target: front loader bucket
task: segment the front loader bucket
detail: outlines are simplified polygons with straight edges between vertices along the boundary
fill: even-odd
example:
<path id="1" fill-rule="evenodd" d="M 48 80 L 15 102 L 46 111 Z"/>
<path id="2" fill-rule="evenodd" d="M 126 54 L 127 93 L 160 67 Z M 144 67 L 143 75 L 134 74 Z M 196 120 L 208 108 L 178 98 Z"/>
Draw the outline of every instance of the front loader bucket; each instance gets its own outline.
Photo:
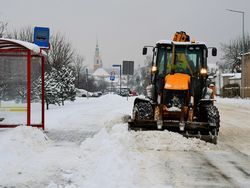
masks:
<path id="1" fill-rule="evenodd" d="M 190 134 L 187 132 L 183 133 L 179 133 L 182 134 L 184 137 L 189 138 L 197 138 L 206 142 L 213 143 L 213 144 L 217 144 L 217 135 L 207 134 L 202 134 L 199 132 L 196 134 Z"/>
<path id="2" fill-rule="evenodd" d="M 128 122 L 128 129 L 131 130 L 140 131 L 155 130 L 167 130 L 179 133 L 180 134 L 187 138 L 197 138 L 201 140 L 215 144 L 217 144 L 217 133 L 213 135 L 208 129 L 209 125 L 208 123 L 204 122 L 185 122 L 185 130 L 183 131 L 180 130 L 180 122 L 178 121 L 173 121 L 167 120 L 169 121 L 164 120 L 163 122 L 163 126 L 159 129 L 157 125 L 157 121 L 153 120 L 135 120 L 129 119 Z"/>
<path id="3" fill-rule="evenodd" d="M 128 126 L 129 130 L 157 130 L 157 122 L 153 120 L 138 120 L 140 121 L 134 120 L 129 120 L 128 122 Z"/>

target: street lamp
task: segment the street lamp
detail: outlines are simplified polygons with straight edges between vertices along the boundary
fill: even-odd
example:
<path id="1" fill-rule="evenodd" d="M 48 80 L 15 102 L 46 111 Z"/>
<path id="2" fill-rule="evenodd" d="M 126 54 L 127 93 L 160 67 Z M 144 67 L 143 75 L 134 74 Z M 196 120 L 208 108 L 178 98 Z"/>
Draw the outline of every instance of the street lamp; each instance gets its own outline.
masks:
<path id="1" fill-rule="evenodd" d="M 120 71 L 120 95 L 121 93 L 121 64 L 115 64 L 111 66 L 114 67 L 119 67 Z"/>
<path id="2" fill-rule="evenodd" d="M 241 74 L 241 78 L 242 76 L 241 82 L 242 88 L 243 86 L 242 92 L 242 96 L 244 99 L 245 95 L 245 82 L 246 84 L 245 79 L 245 60 L 244 56 L 245 50 L 245 44 L 244 46 L 245 41 L 244 28 L 244 13 L 245 15 L 244 11 L 233 10 L 231 9 L 226 9 L 226 10 L 231 12 L 238 13 L 242 14 L 242 33 L 243 41 L 242 46 L 243 50 L 242 57 L 242 64 L 241 69 L 242 67 Z"/>

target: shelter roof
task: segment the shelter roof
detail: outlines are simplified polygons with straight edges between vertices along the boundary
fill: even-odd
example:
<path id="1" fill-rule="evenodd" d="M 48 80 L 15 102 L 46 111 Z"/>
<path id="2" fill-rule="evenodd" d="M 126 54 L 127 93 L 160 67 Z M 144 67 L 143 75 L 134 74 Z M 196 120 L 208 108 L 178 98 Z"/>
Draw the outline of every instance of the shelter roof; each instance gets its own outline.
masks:
<path id="1" fill-rule="evenodd" d="M 14 39 L 0 38 L 0 50 L 17 49 L 22 49 L 31 50 L 33 53 L 38 54 L 41 52 L 40 49 L 40 47 L 35 44 L 28 42 Z"/>

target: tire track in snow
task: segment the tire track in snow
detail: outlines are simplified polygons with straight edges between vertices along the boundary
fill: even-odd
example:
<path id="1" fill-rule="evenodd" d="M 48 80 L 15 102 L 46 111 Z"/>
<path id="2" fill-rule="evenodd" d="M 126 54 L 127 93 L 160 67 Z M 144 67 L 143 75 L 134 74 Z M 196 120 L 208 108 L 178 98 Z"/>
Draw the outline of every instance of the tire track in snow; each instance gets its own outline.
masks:
<path id="1" fill-rule="evenodd" d="M 250 173 L 248 173 L 245 169 L 244 171 L 243 167 L 239 166 L 236 162 L 232 161 L 229 162 L 235 166 L 235 168 L 236 168 L 245 175 L 245 177 L 250 179 Z"/>
<path id="2" fill-rule="evenodd" d="M 242 152 L 236 148 L 232 146 L 228 145 L 225 145 L 228 151 L 229 150 L 231 154 L 231 158 L 228 159 L 228 162 L 234 166 L 238 171 L 242 173 L 243 176 L 245 176 L 245 178 L 250 180 L 250 156 Z"/>
<path id="3" fill-rule="evenodd" d="M 73 142 L 79 145 L 87 138 L 92 137 L 98 132 L 89 131 L 75 130 L 50 130 L 46 132 L 47 136 L 52 140 L 56 142 L 63 142 L 61 141 Z"/>
<path id="4" fill-rule="evenodd" d="M 227 175 L 225 176 L 230 178 L 228 179 L 234 187 L 249 187 L 250 185 L 250 158 L 243 153 L 239 152 L 237 152 L 237 149 L 235 150 L 229 146 L 226 146 L 225 150 L 223 151 L 217 152 L 205 153 L 203 154 L 206 159 L 213 165 L 220 170 L 220 172 Z"/>
<path id="5" fill-rule="evenodd" d="M 172 184 L 173 182 L 174 187 L 213 187 L 211 186 L 220 187 L 238 187 L 234 180 L 222 171 L 211 161 L 201 152 L 195 151 L 191 151 L 187 152 L 183 151 L 169 151 L 163 155 L 165 155 L 165 166 L 168 170 L 168 174 L 171 178 Z"/>
<path id="6" fill-rule="evenodd" d="M 222 178 L 234 187 L 238 187 L 237 186 L 232 178 L 227 175 L 223 172 L 214 164 L 207 158 L 202 154 L 200 153 L 199 155 L 202 157 L 206 165 L 207 166 L 212 168 L 213 170 L 214 168 L 214 172 L 218 173 L 221 177 Z"/>

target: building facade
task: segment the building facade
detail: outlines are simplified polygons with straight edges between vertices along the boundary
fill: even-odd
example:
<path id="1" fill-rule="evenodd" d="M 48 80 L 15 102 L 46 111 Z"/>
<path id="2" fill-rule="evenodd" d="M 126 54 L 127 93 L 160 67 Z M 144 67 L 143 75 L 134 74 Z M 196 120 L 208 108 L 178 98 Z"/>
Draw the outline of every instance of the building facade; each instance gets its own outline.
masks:
<path id="1" fill-rule="evenodd" d="M 250 97 L 250 52 L 249 52 L 247 53 L 246 53 L 244 57 L 245 57 L 244 62 L 244 70 L 242 70 L 242 79 L 244 79 L 243 84 L 244 82 L 244 86 L 243 87 L 245 91 L 245 97 Z"/>

